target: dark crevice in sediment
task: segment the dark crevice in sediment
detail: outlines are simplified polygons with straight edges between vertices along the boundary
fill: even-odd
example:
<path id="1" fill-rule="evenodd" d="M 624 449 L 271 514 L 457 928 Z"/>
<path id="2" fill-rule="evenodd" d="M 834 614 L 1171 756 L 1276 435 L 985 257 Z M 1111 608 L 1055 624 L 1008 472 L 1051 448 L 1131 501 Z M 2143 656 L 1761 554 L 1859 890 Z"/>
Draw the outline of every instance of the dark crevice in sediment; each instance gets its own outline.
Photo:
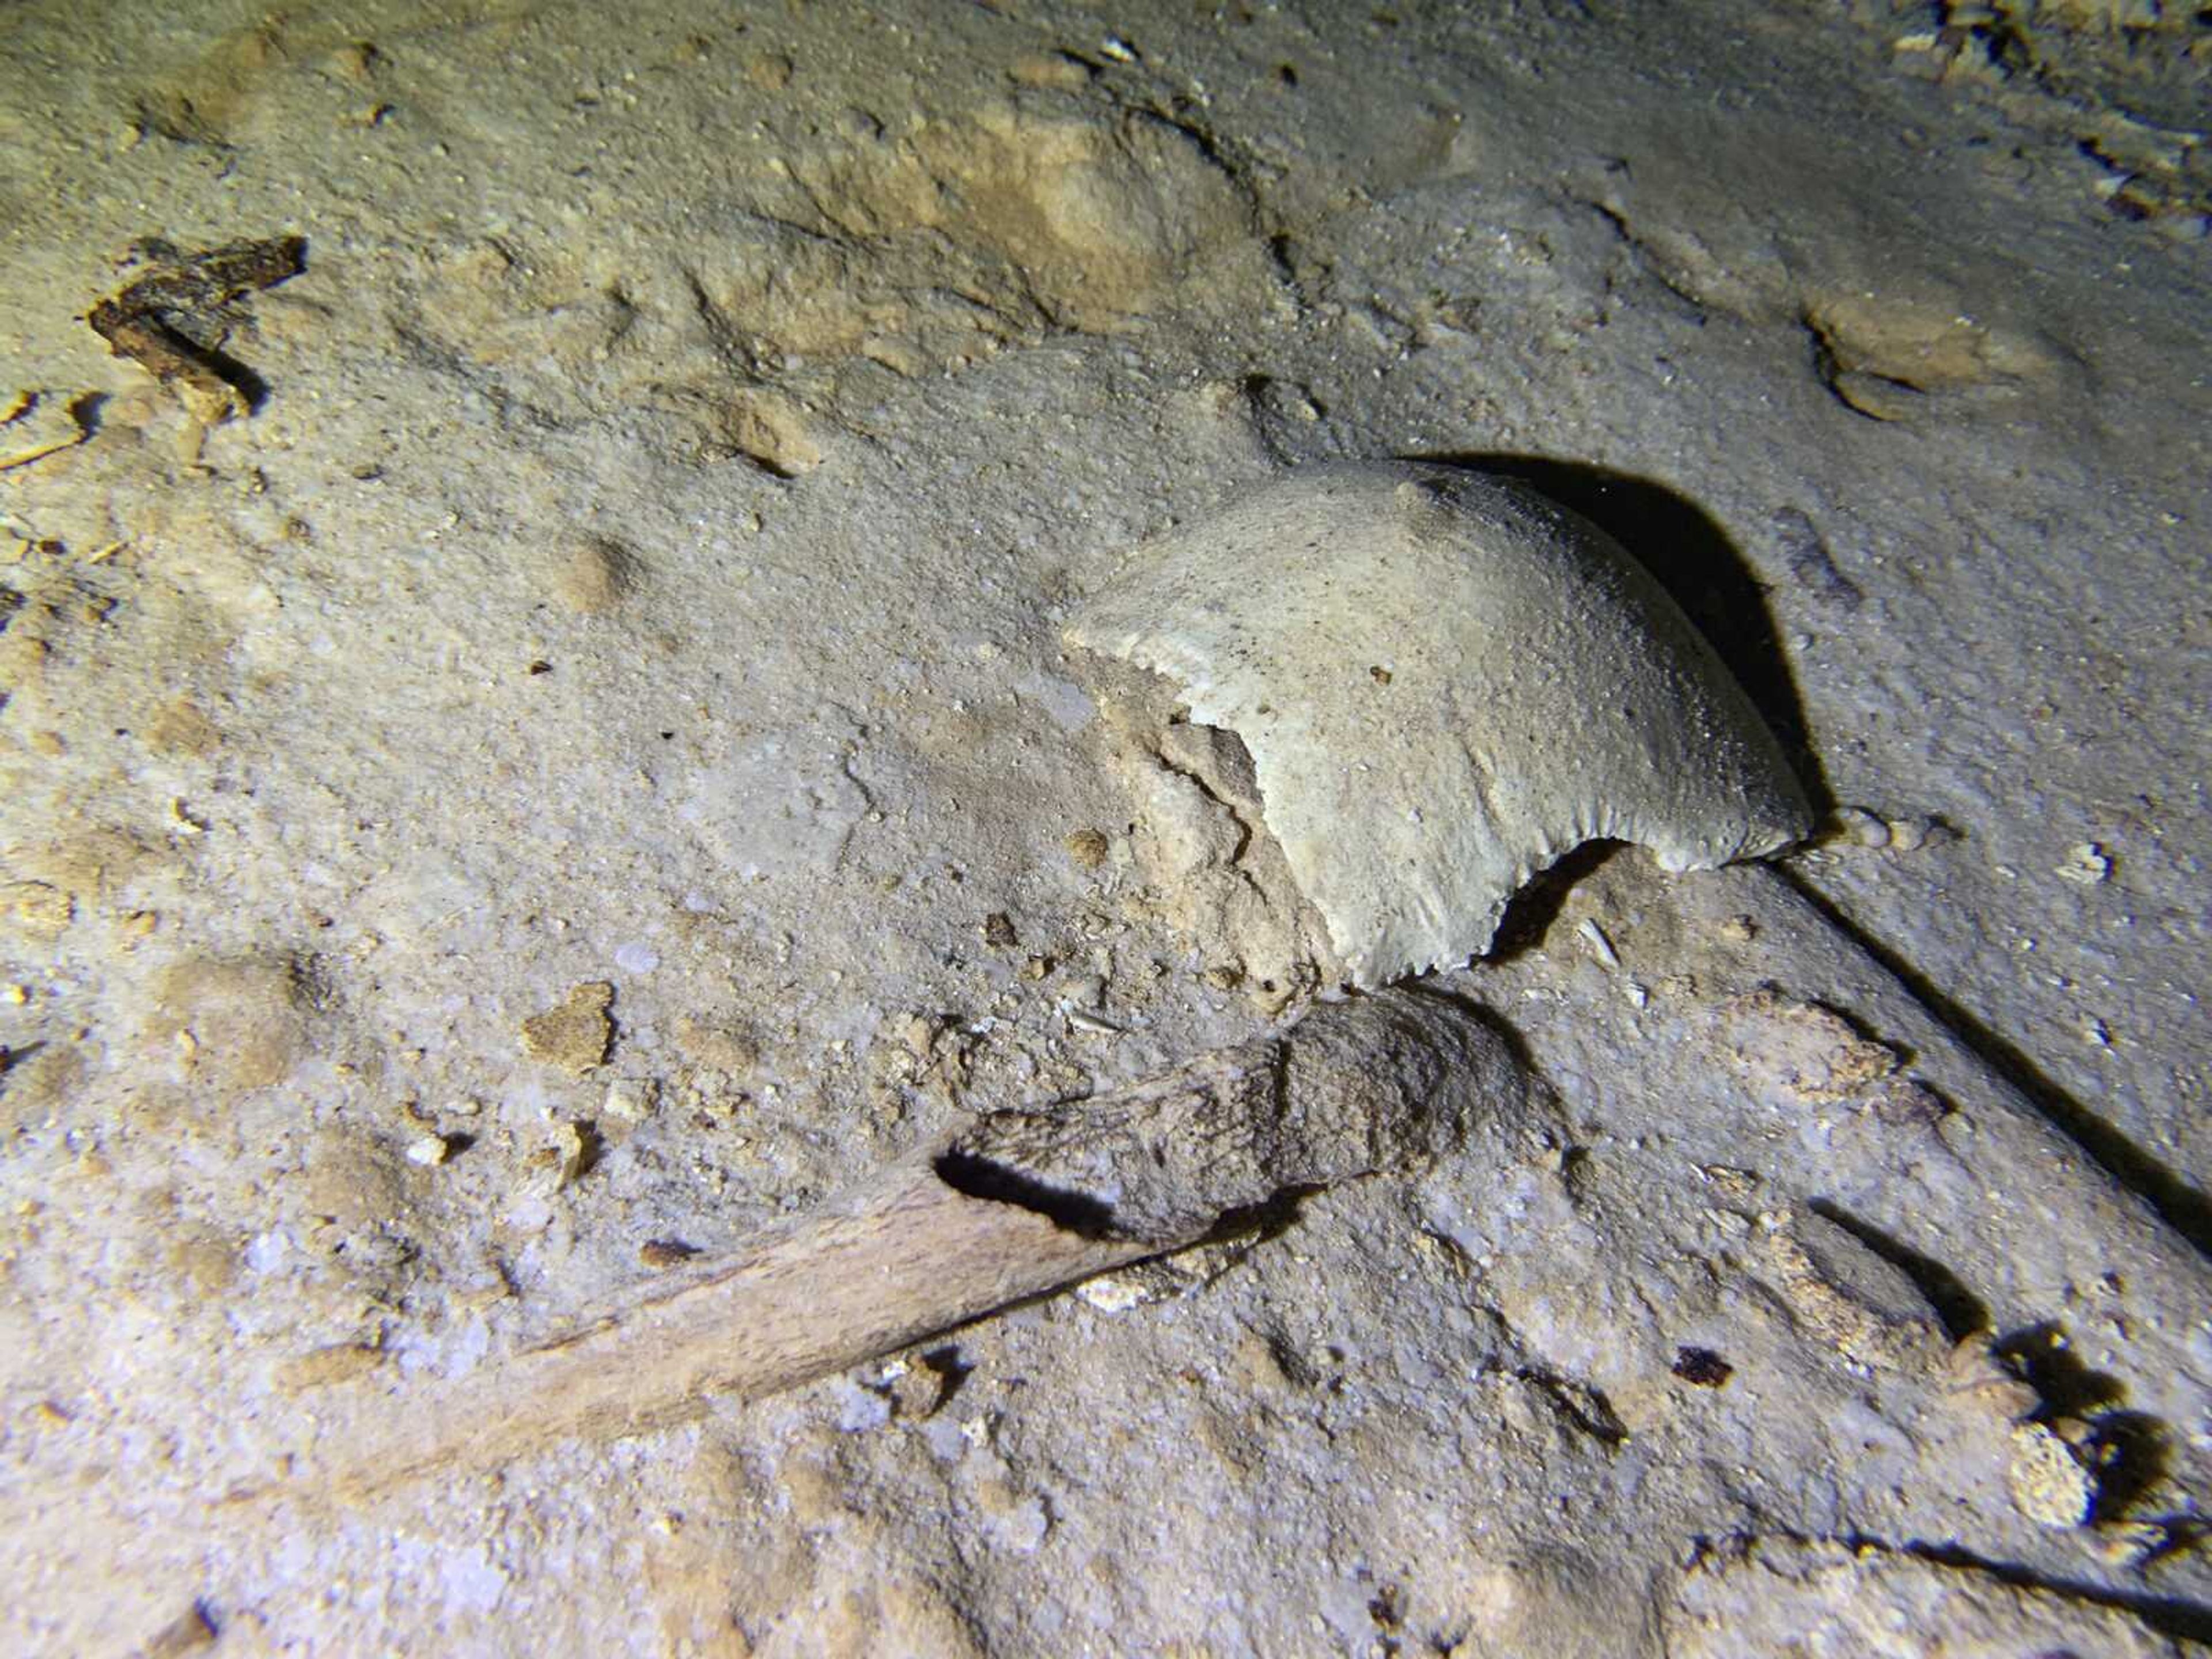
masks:
<path id="1" fill-rule="evenodd" d="M 2212 1258 L 2212 1199 L 2057 1085 L 2021 1048 L 1972 1014 L 1893 949 L 1867 933 L 1801 874 L 1778 865 L 1775 872 L 1837 930 L 1877 961 L 1983 1060 L 2021 1092 L 2051 1123 L 2128 1190 L 2141 1198 L 2201 1254 Z"/>

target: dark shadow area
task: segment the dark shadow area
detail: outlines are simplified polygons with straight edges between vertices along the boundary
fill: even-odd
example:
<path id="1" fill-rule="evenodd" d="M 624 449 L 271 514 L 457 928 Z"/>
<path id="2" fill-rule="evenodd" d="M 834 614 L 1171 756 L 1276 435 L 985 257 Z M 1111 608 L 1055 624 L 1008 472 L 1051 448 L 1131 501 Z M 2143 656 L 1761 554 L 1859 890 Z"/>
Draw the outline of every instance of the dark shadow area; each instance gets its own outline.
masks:
<path id="1" fill-rule="evenodd" d="M 921 1365 L 939 1379 L 939 1390 L 933 1409 L 941 1408 L 958 1394 L 976 1366 L 964 1358 L 957 1344 L 946 1343 L 925 1351 L 920 1357 Z"/>
<path id="2" fill-rule="evenodd" d="M 1802 697 L 1783 651 L 1765 591 L 1719 525 L 1695 504 L 1656 482 L 1605 468 L 1536 456 L 1496 453 L 1411 454 L 1404 459 L 1464 467 L 1517 480 L 1594 524 L 1627 550 L 1674 599 L 1746 690 L 1781 743 L 1787 758 L 1819 813 L 1835 805 L 1820 762 L 1810 748 Z"/>
<path id="3" fill-rule="evenodd" d="M 13 1068 L 47 1046 L 44 1041 L 33 1041 L 20 1048 L 11 1048 L 0 1044 L 0 1079 L 3 1079 Z M 0 706 L 4 706 L 4 697 L 0 696 Z"/>
<path id="4" fill-rule="evenodd" d="M 1538 1389 L 1559 1414 L 1578 1430 L 1613 1450 L 1626 1443 L 1630 1433 L 1602 1391 L 1541 1368 L 1523 1365 L 1511 1371 L 1516 1379 Z"/>
<path id="5" fill-rule="evenodd" d="M 2045 1321 L 2001 1335 L 1993 1346 L 1993 1352 L 2034 1389 L 2043 1401 L 2042 1416 L 2086 1418 L 2122 1401 L 2125 1389 L 2116 1378 L 2086 1366 L 2068 1342 L 2062 1328 L 2054 1322 Z"/>
<path id="6" fill-rule="evenodd" d="M 2114 1590 L 2103 1585 L 2053 1577 L 2019 1565 L 1990 1560 L 1957 1546 L 1918 1543 L 1904 1546 L 1897 1553 L 1948 1568 L 1984 1574 L 2016 1588 L 2047 1593 L 2079 1602 L 2124 1610 L 2165 1636 L 2202 1643 L 2212 1639 L 2212 1607 L 2190 1599 Z M 1846 1539 L 1846 1542 L 1884 1548 L 1877 1540 Z"/>
<path id="7" fill-rule="evenodd" d="M 221 346 L 201 343 L 178 324 L 149 319 L 143 325 L 180 360 L 193 362 L 239 392 L 249 413 L 259 413 L 265 404 L 270 392 L 265 380 Z"/>
<path id="8" fill-rule="evenodd" d="M 1990 1328 L 1990 1310 L 1949 1268 L 1826 1200 L 1814 1198 L 1806 1207 L 1855 1237 L 1878 1257 L 1899 1271 L 1914 1285 L 1942 1321 L 1947 1334 L 1954 1341 Z"/>
<path id="9" fill-rule="evenodd" d="M 990 1158 L 954 1147 L 936 1157 L 932 1170 L 948 1187 L 966 1196 L 1016 1206 L 1042 1216 L 1058 1226 L 1087 1238 L 1103 1239 L 1116 1237 L 1114 1206 L 1087 1194 L 1054 1187 Z"/>
<path id="10" fill-rule="evenodd" d="M 2092 1424 L 2092 1435 L 2087 1449 L 2099 1474 L 2092 1520 L 2102 1521 L 2130 1517 L 2142 1498 L 2160 1489 L 2172 1472 L 2171 1434 L 2164 1421 L 2149 1413 L 2134 1411 L 2116 1411 L 2101 1413 Z"/>
<path id="11" fill-rule="evenodd" d="M 2000 1335 L 1991 1346 L 1994 1356 L 2035 1391 L 2039 1401 L 2034 1418 L 2046 1423 L 2070 1418 L 2086 1425 L 2089 1434 L 2078 1450 L 2095 1475 L 2094 1519 L 2124 1518 L 2143 1495 L 2159 1487 L 2171 1469 L 2170 1434 L 2163 1422 L 2149 1413 L 2118 1409 L 2127 1396 L 2121 1380 L 2084 1364 L 2056 1322 L 2044 1322 Z M 1845 1231 L 1911 1280 L 1937 1313 L 1953 1340 L 1990 1328 L 1989 1309 L 1948 1268 L 1828 1200 L 1813 1198 L 1807 1207 Z"/>
<path id="12" fill-rule="evenodd" d="M 100 392 L 88 392 L 70 401 L 66 407 L 70 417 L 88 439 L 100 434 L 105 408 L 110 398 L 110 394 Z"/>
<path id="13" fill-rule="evenodd" d="M 1971 1015 L 1900 956 L 1856 927 L 1820 893 L 1785 866 L 1777 865 L 1774 872 L 1832 926 L 1882 964 L 1942 1023 L 2019 1091 L 2061 1132 L 2124 1187 L 2139 1197 L 2200 1253 L 2212 1257 L 2212 1200 L 2047 1079 L 2022 1050 Z"/>
<path id="14" fill-rule="evenodd" d="M 1694 1386 L 1716 1389 L 1724 1387 L 1734 1373 L 1735 1367 L 1716 1351 L 1700 1346 L 1684 1345 L 1678 1346 L 1675 1358 L 1669 1369 L 1673 1376 Z"/>
<path id="15" fill-rule="evenodd" d="M 1530 879 L 1510 899 L 1490 946 L 1482 953 L 1485 963 L 1503 963 L 1542 945 L 1571 890 L 1631 844 L 1626 842 L 1597 840 L 1583 843 Z"/>
<path id="16" fill-rule="evenodd" d="M 1267 1242 L 1284 1234 L 1297 1221 L 1303 1200 L 1323 1190 L 1319 1185 L 1303 1185 L 1283 1189 L 1261 1202 L 1226 1211 L 1199 1243 L 1217 1243 L 1239 1239 L 1254 1244 Z"/>

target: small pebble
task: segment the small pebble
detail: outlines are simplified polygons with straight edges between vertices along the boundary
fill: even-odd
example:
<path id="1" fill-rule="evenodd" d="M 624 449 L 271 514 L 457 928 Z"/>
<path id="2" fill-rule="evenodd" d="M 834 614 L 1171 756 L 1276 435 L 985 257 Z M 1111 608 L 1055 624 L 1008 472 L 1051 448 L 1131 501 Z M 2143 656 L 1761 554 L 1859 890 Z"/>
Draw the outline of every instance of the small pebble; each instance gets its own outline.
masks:
<path id="1" fill-rule="evenodd" d="M 1095 869 L 1103 863 L 1110 848 L 1107 836 L 1095 829 L 1083 829 L 1072 833 L 1065 838 L 1065 848 L 1075 863 L 1085 869 Z"/>
<path id="2" fill-rule="evenodd" d="M 2082 1525 L 2092 1511 L 2095 1495 L 2094 1480 L 2063 1437 L 2042 1424 L 2017 1425 L 2012 1432 L 2012 1451 L 2007 1472 L 2008 1483 L 2016 1510 L 2046 1528 L 2069 1528 Z"/>
<path id="3" fill-rule="evenodd" d="M 623 544 L 607 538 L 593 537 L 568 547 L 560 556 L 551 574 L 551 586 L 556 599 L 569 611 L 582 615 L 601 615 L 616 608 L 634 586 L 636 571 L 635 557 Z"/>
<path id="4" fill-rule="evenodd" d="M 1956 839 L 1956 833 L 1932 816 L 1923 815 L 1893 819 L 1888 823 L 1890 850 L 1901 854 L 1911 854 Z"/>
<path id="5" fill-rule="evenodd" d="M 2084 842 L 2071 847 L 2064 862 L 2054 872 L 2062 878 L 2085 886 L 2098 885 L 2109 879 L 2113 862 L 2100 843 Z"/>
<path id="6" fill-rule="evenodd" d="M 581 983 L 572 988 L 563 1003 L 521 1022 L 520 1032 L 522 1048 L 530 1057 L 580 1073 L 605 1062 L 615 1033 L 610 1011 L 613 996 L 613 985 L 603 981 Z"/>
<path id="7" fill-rule="evenodd" d="M 1079 59 L 1062 52 L 1028 55 L 1014 61 L 1007 73 L 1018 83 L 1026 87 L 1066 91 L 1080 90 L 1091 80 L 1094 71 Z"/>
<path id="8" fill-rule="evenodd" d="M 1118 1036 L 1123 1034 L 1125 1028 L 1074 1006 L 1066 999 L 1063 999 L 1060 1006 L 1063 1017 L 1071 1030 L 1095 1036 Z"/>
<path id="9" fill-rule="evenodd" d="M 610 1085 L 604 1100 L 604 1109 L 609 1117 L 628 1123 L 641 1122 L 651 1113 L 653 1103 L 650 1085 L 618 1081 Z"/>
<path id="10" fill-rule="evenodd" d="M 554 1124 L 555 1144 L 541 1148 L 528 1158 L 526 1166 L 539 1180 L 541 1191 L 559 1192 L 571 1186 L 595 1165 L 602 1146 L 597 1129 L 586 1121 L 562 1121 Z"/>
<path id="11" fill-rule="evenodd" d="M 1886 848 L 1892 843 L 1893 833 L 1890 824 L 1874 812 L 1859 806 L 1843 806 L 1837 809 L 1834 818 L 1838 836 L 1870 850 Z"/>
<path id="12" fill-rule="evenodd" d="M 1106 1273 L 1086 1281 L 1076 1288 L 1075 1296 L 1097 1310 L 1111 1315 L 1122 1313 L 1158 1299 L 1152 1289 L 1139 1278 L 1127 1273 Z"/>

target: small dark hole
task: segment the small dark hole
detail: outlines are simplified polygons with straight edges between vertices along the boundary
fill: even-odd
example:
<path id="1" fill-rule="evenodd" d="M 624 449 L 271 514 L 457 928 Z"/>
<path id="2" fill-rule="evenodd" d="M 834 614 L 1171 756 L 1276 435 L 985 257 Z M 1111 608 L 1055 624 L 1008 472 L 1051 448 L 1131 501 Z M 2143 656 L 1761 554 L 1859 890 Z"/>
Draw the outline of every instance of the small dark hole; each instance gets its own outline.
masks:
<path id="1" fill-rule="evenodd" d="M 1715 1352 L 1702 1347 L 1685 1346 L 1678 1348 L 1677 1357 L 1671 1369 L 1674 1376 L 1696 1386 L 1717 1388 L 1726 1384 L 1735 1368 Z"/>
<path id="2" fill-rule="evenodd" d="M 940 1379 L 940 1392 L 937 1404 L 941 1407 L 956 1395 L 976 1367 L 964 1358 L 957 1344 L 947 1344 L 924 1352 L 921 1357 L 921 1364 Z"/>

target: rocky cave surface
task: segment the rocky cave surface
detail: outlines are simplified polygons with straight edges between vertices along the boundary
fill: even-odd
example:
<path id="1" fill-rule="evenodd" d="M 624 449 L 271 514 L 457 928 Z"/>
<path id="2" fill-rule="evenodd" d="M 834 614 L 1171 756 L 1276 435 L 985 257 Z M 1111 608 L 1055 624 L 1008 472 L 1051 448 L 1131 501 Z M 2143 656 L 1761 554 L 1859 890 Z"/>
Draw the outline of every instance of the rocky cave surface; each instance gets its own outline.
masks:
<path id="1" fill-rule="evenodd" d="M 1807 3 L 638 3 L 12 0 L 0 8 L 0 1647 L 22 1654 L 1265 1655 L 2179 1654 L 2212 1642 L 2207 918 L 2212 17 L 2157 0 Z M 1704 627 L 1786 743 L 1823 823 L 1776 868 L 1658 878 L 1632 848 L 1573 858 L 1516 908 L 1495 958 L 1437 979 L 1509 1031 L 1537 1087 L 1429 1170 L 1310 1194 L 1273 1228 L 1124 1272 L 793 1392 L 330 1509 L 266 1492 L 307 1446 L 823 1199 L 985 1110 L 1081 1100 L 1269 1028 L 1313 989 L 1265 968 L 1231 913 L 1240 836 L 1176 810 L 1060 629 L 1137 547 L 1298 462 L 1395 455 L 1507 471 L 1611 529 Z M 159 286 L 242 246 L 270 280 Z"/>

